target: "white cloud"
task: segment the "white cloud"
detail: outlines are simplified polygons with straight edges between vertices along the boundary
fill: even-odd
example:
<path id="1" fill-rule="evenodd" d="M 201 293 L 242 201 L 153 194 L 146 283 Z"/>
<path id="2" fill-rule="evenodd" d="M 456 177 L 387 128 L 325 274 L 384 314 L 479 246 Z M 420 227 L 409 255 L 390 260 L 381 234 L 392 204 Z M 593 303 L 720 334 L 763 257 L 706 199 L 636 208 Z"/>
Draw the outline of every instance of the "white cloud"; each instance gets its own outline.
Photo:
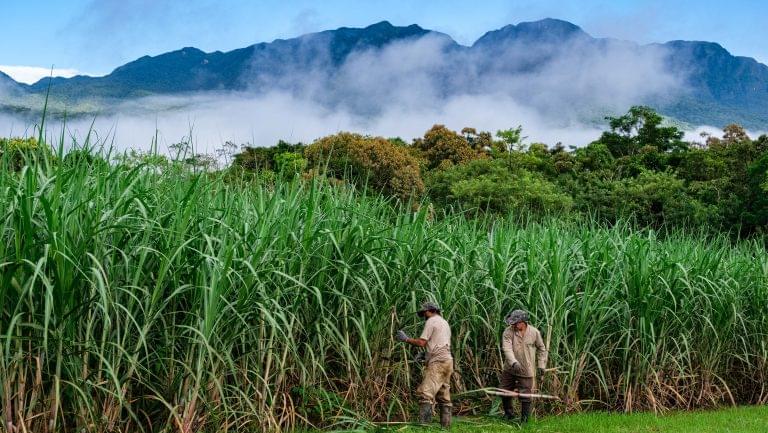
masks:
<path id="1" fill-rule="evenodd" d="M 5 65 L 0 65 L 0 71 L 5 73 L 18 82 L 28 84 L 32 84 L 43 78 L 51 76 L 68 78 L 82 73 L 75 69 L 54 69 L 31 66 Z"/>
<path id="2" fill-rule="evenodd" d="M 65 137 L 75 137 L 79 143 L 87 136 L 92 125 L 100 142 L 112 145 L 117 152 L 131 148 L 146 150 L 157 136 L 160 151 L 168 153 L 170 145 L 187 139 L 191 135 L 196 152 L 212 153 L 226 141 L 242 144 L 248 143 L 258 146 L 272 146 L 280 139 L 295 142 L 311 143 L 316 138 L 342 131 L 350 131 L 389 137 L 399 136 L 407 140 L 421 136 L 434 124 L 444 124 L 455 131 L 467 126 L 492 131 L 523 125 L 528 144 L 539 141 L 551 144 L 561 141 L 566 145 L 584 145 L 600 136 L 600 128 L 573 122 L 564 125 L 559 119 L 554 120 L 512 99 L 494 95 L 467 95 L 450 98 L 439 104 L 388 106 L 371 117 L 360 116 L 355 110 L 342 107 L 331 109 L 313 100 L 283 92 L 274 92 L 257 96 L 242 93 L 230 94 L 204 94 L 181 97 L 149 97 L 121 104 L 115 114 L 89 119 L 67 120 Z M 12 130 L 18 133 L 31 128 L 31 122 L 0 116 L 0 137 Z M 50 119 L 47 123 L 47 133 L 55 143 L 61 135 L 61 123 Z"/>
<path id="3" fill-rule="evenodd" d="M 717 137 L 722 137 L 724 133 L 723 129 L 707 125 L 700 125 L 691 130 L 686 130 L 685 133 L 684 140 L 701 144 L 701 143 L 705 143 L 708 136 Z M 768 134 L 768 131 L 754 130 L 747 130 L 745 131 L 750 138 L 755 139 L 763 135 Z"/>
<path id="4" fill-rule="evenodd" d="M 602 127 L 594 122 L 606 114 L 620 115 L 631 106 L 662 95 L 674 95 L 682 86 L 680 78 L 668 72 L 664 61 L 667 54 L 663 49 L 643 49 L 631 44 L 610 41 L 592 47 L 579 41 L 553 46 L 534 47 L 514 43 L 488 55 L 471 54 L 464 49 L 454 50 L 445 38 L 429 36 L 392 44 L 382 49 L 355 52 L 339 67 L 328 68 L 330 56 L 326 40 L 298 48 L 290 55 L 306 58 L 307 68 L 291 68 L 266 55 L 254 58 L 253 76 L 243 78 L 253 86 L 248 91 L 233 93 L 206 93 L 169 97 L 153 97 L 111 104 L 96 121 L 95 128 L 103 138 L 112 133 L 117 148 L 148 148 L 154 137 L 158 135 L 161 148 L 181 140 L 191 133 L 198 152 L 211 152 L 226 141 L 263 146 L 273 145 L 279 140 L 310 142 L 316 138 L 343 130 L 408 139 L 420 136 L 434 124 L 441 123 L 455 130 L 468 126 L 493 132 L 522 124 L 527 141 L 582 146 L 599 137 Z M 82 138 L 86 135 L 92 119 L 68 121 L 69 135 Z M 525 67 L 532 53 L 543 53 L 538 68 Z M 55 123 L 48 121 L 52 135 L 57 136 Z M 0 120 L 0 133 L 10 128 Z"/>

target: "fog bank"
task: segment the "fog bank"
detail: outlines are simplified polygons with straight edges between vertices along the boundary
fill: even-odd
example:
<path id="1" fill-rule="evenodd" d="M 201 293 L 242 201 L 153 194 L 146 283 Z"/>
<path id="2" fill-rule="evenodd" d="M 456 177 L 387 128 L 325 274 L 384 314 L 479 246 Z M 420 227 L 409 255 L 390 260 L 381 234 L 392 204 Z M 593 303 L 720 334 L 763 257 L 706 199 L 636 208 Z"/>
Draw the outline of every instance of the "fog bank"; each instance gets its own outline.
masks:
<path id="1" fill-rule="evenodd" d="M 157 96 L 104 104 L 100 114 L 67 122 L 65 134 L 80 141 L 92 127 L 99 137 L 121 150 L 132 148 L 147 150 L 157 135 L 161 152 L 171 144 L 191 139 L 198 153 L 211 153 L 225 142 L 270 147 L 279 140 L 304 143 L 343 130 L 408 140 L 420 136 L 434 124 L 444 124 L 457 131 L 466 126 L 493 132 L 521 125 L 528 142 L 582 146 L 596 139 L 605 128 L 603 116 L 623 114 L 630 106 L 671 98 L 685 90 L 685 77 L 676 76 L 667 71 L 663 47 L 642 47 L 628 42 L 575 38 L 565 43 L 538 42 L 534 45 L 518 41 L 489 47 L 460 47 L 444 36 L 428 35 L 421 38 L 392 43 L 382 48 L 353 51 L 341 65 L 332 65 L 329 41 L 322 38 L 308 40 L 292 54 L 298 67 L 270 64 L 272 57 L 262 54 L 254 58 L 254 67 L 240 79 L 249 85 L 244 92 L 211 92 L 180 96 Z M 0 115 L 0 135 L 19 135 L 29 130 L 31 121 Z M 63 125 L 59 121 L 48 120 L 47 133 L 59 137 Z"/>

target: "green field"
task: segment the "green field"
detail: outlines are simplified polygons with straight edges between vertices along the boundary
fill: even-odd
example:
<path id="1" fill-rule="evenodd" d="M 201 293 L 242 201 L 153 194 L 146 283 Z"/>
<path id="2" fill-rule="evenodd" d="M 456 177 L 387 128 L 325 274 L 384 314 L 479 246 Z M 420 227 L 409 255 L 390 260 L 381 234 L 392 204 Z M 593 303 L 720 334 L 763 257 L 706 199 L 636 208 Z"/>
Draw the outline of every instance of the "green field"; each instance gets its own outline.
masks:
<path id="1" fill-rule="evenodd" d="M 498 346 L 505 313 L 516 307 L 528 308 L 550 347 L 551 364 L 560 370 L 542 383 L 542 389 L 568 399 L 568 407 L 540 407 L 543 413 L 592 409 L 633 410 L 689 409 L 765 402 L 768 371 L 768 256 L 762 242 L 671 232 L 664 235 L 623 224 L 608 227 L 585 219 L 469 219 L 462 215 L 435 218 L 427 206 L 398 206 L 391 200 L 316 178 L 272 183 L 235 177 L 223 172 L 196 174 L 180 163 L 163 166 L 106 163 L 94 156 L 71 154 L 14 164 L 5 158 L 0 176 L 0 393 L 2 423 L 22 431 L 49 432 L 164 431 L 255 431 L 300 428 L 345 428 L 362 420 L 403 420 L 414 411 L 412 392 L 420 377 L 418 366 L 408 362 L 414 353 L 391 339 L 398 327 L 415 334 L 421 326 L 413 313 L 420 301 L 431 296 L 441 303 L 453 330 L 456 393 L 494 385 L 503 360 Z M 547 418 L 540 431 L 600 431 L 604 416 L 582 415 L 568 418 Z M 657 420 L 647 415 L 628 419 L 628 423 L 674 423 L 691 426 L 710 418 L 695 416 Z M 713 424 L 744 413 L 765 416 L 764 408 L 712 414 Z M 458 402 L 457 411 L 465 415 L 488 403 Z M 581 424 L 583 430 L 563 430 Z"/>
<path id="2" fill-rule="evenodd" d="M 768 425 L 768 407 L 762 407 L 746 407 L 708 412 L 675 413 L 658 416 L 651 414 L 636 414 L 632 415 L 596 413 L 545 418 L 522 428 L 490 419 L 461 419 L 456 422 L 451 431 L 455 433 L 496 433 L 522 431 L 533 433 L 763 433 Z M 408 432 L 441 431 L 437 428 L 427 428 L 417 427 L 409 428 L 395 427 L 370 430 L 383 432 L 387 431 Z"/>

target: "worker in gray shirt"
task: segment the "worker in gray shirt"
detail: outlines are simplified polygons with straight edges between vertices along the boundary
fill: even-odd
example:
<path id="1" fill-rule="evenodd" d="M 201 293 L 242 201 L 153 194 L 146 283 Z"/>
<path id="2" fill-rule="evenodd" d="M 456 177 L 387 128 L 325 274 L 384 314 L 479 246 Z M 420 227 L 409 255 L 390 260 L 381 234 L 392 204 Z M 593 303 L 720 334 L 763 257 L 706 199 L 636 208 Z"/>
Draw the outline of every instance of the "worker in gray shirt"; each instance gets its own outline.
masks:
<path id="1" fill-rule="evenodd" d="M 505 317 L 505 321 L 508 326 L 503 333 L 502 342 L 502 348 L 505 360 L 501 378 L 501 389 L 523 393 L 530 393 L 533 388 L 536 375 L 542 376 L 546 367 L 548 353 L 539 330 L 529 324 L 528 313 L 522 310 L 515 310 Z M 530 417 L 532 403 L 530 398 L 520 397 L 521 415 L 520 419 L 521 423 L 526 423 Z M 513 420 L 515 416 L 512 404 L 512 397 L 503 397 L 502 401 L 505 419 Z"/>

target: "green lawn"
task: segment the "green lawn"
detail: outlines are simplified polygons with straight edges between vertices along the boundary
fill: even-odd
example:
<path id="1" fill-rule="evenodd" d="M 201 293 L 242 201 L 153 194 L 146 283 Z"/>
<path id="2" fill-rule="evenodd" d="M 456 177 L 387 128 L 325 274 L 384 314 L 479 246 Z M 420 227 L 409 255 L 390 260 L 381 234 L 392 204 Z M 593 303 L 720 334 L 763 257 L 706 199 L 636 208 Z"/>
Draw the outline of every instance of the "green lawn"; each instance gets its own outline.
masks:
<path id="1" fill-rule="evenodd" d="M 522 429 L 514 425 L 505 424 L 491 418 L 456 418 L 452 429 L 452 433 L 499 432 L 524 431 L 534 433 L 703 433 L 768 433 L 768 405 L 759 407 L 746 407 L 708 412 L 695 412 L 677 413 L 660 416 L 649 414 L 636 414 L 632 415 L 595 413 L 554 417 L 548 417 L 530 424 Z M 388 431 L 401 433 L 439 430 L 436 423 L 434 428 L 430 428 L 395 426 L 379 429 L 380 432 Z"/>

